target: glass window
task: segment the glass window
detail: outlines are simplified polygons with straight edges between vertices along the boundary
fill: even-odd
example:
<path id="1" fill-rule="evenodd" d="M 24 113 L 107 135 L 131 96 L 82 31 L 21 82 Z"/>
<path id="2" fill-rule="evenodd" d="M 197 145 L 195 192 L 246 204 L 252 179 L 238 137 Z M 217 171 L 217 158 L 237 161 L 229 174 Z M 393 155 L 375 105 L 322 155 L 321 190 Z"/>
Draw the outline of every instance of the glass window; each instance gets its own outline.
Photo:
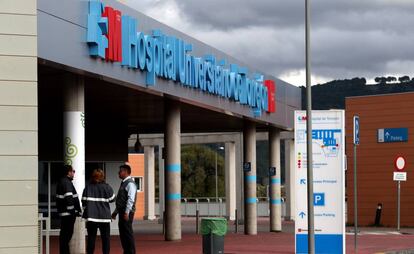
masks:
<path id="1" fill-rule="evenodd" d="M 43 213 L 43 217 L 47 217 L 48 215 L 48 163 L 43 162 L 39 162 L 38 179 L 38 205 L 39 213 Z"/>
<path id="2" fill-rule="evenodd" d="M 56 204 L 56 188 L 57 184 L 61 178 L 65 175 L 63 167 L 64 166 L 63 162 L 52 162 L 51 164 L 50 162 L 50 167 L 51 173 L 50 171 L 51 179 L 51 229 L 59 229 L 60 227 L 60 218 L 57 211 Z"/>
<path id="3" fill-rule="evenodd" d="M 133 177 L 135 182 L 137 186 L 137 192 L 142 192 L 143 190 L 143 177 Z"/>

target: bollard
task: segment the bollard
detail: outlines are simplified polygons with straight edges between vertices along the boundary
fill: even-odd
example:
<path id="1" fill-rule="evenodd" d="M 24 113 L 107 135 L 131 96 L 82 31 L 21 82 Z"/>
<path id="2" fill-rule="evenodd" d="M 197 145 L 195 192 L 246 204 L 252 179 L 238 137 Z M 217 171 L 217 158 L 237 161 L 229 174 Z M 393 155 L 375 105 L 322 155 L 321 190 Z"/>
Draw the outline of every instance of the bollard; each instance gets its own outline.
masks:
<path id="1" fill-rule="evenodd" d="M 237 209 L 235 209 L 235 233 L 238 233 L 238 216 Z"/>
<path id="2" fill-rule="evenodd" d="M 199 210 L 196 210 L 196 234 L 199 234 Z"/>
<path id="3" fill-rule="evenodd" d="M 376 211 L 375 222 L 375 226 L 380 226 L 380 222 L 382 209 L 382 203 L 378 203 Z"/>
<path id="4" fill-rule="evenodd" d="M 222 200 L 223 199 L 219 198 L 219 215 L 221 218 L 222 214 Z"/>
<path id="5" fill-rule="evenodd" d="M 196 203 L 196 211 L 200 210 L 199 209 L 199 199 L 197 198 L 195 199 Z"/>
<path id="6" fill-rule="evenodd" d="M 210 199 L 209 198 L 205 199 L 207 200 L 207 209 L 208 209 L 207 213 L 207 217 L 210 217 Z"/>
<path id="7" fill-rule="evenodd" d="M 185 209 L 184 216 L 187 217 L 187 198 L 182 199 L 184 200 L 185 205 Z"/>

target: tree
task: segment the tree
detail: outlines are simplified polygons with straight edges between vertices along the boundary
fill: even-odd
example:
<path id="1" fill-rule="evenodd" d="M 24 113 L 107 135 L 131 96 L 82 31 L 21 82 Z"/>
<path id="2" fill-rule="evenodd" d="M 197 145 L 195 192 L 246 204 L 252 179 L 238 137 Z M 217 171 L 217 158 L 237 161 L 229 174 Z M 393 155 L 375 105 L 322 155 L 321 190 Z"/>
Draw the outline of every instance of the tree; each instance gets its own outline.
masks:
<path id="1" fill-rule="evenodd" d="M 208 147 L 201 145 L 186 145 L 182 147 L 182 154 L 181 158 L 182 162 L 182 197 L 215 197 L 215 161 L 216 151 Z M 222 155 L 218 153 L 217 160 L 218 190 L 219 197 L 225 196 L 224 179 L 224 159 Z"/>
<path id="2" fill-rule="evenodd" d="M 386 84 L 387 80 L 387 78 L 383 77 L 377 77 L 374 79 L 376 83 L 381 84 Z"/>
<path id="3" fill-rule="evenodd" d="M 396 77 L 390 76 L 389 75 L 386 79 L 386 82 L 390 83 L 391 82 L 395 82 L 397 80 Z"/>
<path id="4" fill-rule="evenodd" d="M 399 77 L 398 79 L 400 82 L 401 83 L 405 83 L 410 81 L 410 77 L 408 76 L 401 76 L 403 77 Z"/>

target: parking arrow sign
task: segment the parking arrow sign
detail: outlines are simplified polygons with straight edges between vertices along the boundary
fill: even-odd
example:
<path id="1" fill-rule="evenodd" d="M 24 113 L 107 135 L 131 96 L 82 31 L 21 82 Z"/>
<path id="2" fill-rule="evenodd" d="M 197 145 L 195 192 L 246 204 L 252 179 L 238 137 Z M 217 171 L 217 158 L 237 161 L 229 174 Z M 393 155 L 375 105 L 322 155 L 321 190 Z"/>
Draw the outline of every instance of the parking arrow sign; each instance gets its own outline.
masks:
<path id="1" fill-rule="evenodd" d="M 306 216 L 306 215 L 303 211 L 299 214 L 299 215 L 303 220 L 304 216 Z"/>
<path id="2" fill-rule="evenodd" d="M 306 185 L 306 179 L 300 179 L 300 184 L 302 184 Z"/>
<path id="3" fill-rule="evenodd" d="M 360 131 L 359 116 L 354 116 L 353 119 L 354 126 L 353 131 L 353 139 L 354 145 L 359 145 L 360 143 Z"/>

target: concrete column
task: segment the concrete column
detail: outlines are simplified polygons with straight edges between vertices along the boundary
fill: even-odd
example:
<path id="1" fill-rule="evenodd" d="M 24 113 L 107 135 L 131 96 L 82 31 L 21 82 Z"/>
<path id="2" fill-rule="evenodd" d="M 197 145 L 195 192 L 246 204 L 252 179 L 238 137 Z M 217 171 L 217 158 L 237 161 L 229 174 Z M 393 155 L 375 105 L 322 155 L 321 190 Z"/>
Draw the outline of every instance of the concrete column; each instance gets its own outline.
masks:
<path id="1" fill-rule="evenodd" d="M 270 208 L 270 232 L 279 232 L 282 230 L 281 215 L 281 174 L 280 151 L 280 131 L 274 127 L 269 130 L 269 167 L 276 167 L 276 175 L 270 177 L 269 181 L 270 187 L 270 200 L 269 204 Z"/>
<path id="2" fill-rule="evenodd" d="M 144 181 L 145 201 L 145 211 L 144 219 L 149 220 L 155 220 L 155 163 L 154 146 L 144 146 L 144 153 L 145 175 Z"/>
<path id="3" fill-rule="evenodd" d="M 226 214 L 229 220 L 235 220 L 236 198 L 236 152 L 235 143 L 225 143 L 225 177 L 226 199 Z"/>
<path id="4" fill-rule="evenodd" d="M 244 163 L 251 163 L 251 170 L 248 172 L 244 172 L 244 197 L 245 225 L 244 230 L 247 235 L 257 235 L 257 206 L 256 183 L 256 123 L 246 121 L 245 124 L 243 134 L 244 159 Z"/>
<path id="5" fill-rule="evenodd" d="M 295 220 L 295 208 L 296 210 L 295 203 L 295 161 L 294 140 L 290 140 L 286 139 L 285 142 L 285 169 L 286 177 L 285 181 L 286 199 L 286 220 Z"/>
<path id="6" fill-rule="evenodd" d="M 164 179 L 164 167 L 163 150 L 164 146 L 160 145 L 158 146 L 159 150 L 158 160 L 158 164 L 159 170 L 158 168 L 159 176 L 158 182 L 159 184 L 159 218 L 161 219 L 161 223 L 164 218 L 163 217 L 163 213 L 165 210 L 165 193 L 164 188 L 165 184 Z"/>
<path id="7" fill-rule="evenodd" d="M 85 188 L 85 113 L 84 84 L 83 77 L 72 74 L 68 74 L 64 76 L 64 115 L 63 119 L 64 145 L 64 164 L 72 165 L 76 172 L 73 182 L 80 199 L 84 188 Z M 75 225 L 74 232 L 70 245 L 71 253 L 85 253 L 85 229 L 84 222 L 81 221 L 81 218 L 77 218 Z"/>
<path id="8" fill-rule="evenodd" d="M 165 116 L 165 132 L 164 136 L 165 154 L 165 209 L 166 213 L 165 224 L 165 241 L 181 240 L 181 150 L 180 127 L 180 103 L 167 99 L 165 101 L 165 108 L 164 112 Z"/>
<path id="9" fill-rule="evenodd" d="M 244 191 L 243 166 L 243 136 L 240 132 L 237 136 L 235 144 L 236 154 L 236 200 L 237 214 L 239 222 L 240 223 L 244 223 L 244 196 L 243 189 Z"/>

